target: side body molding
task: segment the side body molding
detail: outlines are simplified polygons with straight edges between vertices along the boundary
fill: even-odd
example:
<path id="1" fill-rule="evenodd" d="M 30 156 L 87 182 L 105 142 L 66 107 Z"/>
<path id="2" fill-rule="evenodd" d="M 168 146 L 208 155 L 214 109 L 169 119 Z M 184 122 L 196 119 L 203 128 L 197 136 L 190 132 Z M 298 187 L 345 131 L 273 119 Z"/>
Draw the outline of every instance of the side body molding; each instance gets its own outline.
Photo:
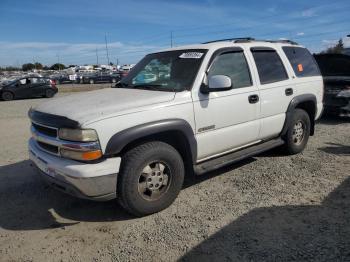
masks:
<path id="1" fill-rule="evenodd" d="M 313 104 L 312 108 L 315 116 L 317 109 L 317 100 L 315 95 L 311 94 L 305 94 L 294 97 L 291 101 L 286 112 L 286 119 L 280 136 L 284 136 L 287 132 L 292 119 L 293 113 L 296 107 L 297 108 L 299 104 L 306 102 L 312 102 Z M 313 118 L 314 119 L 310 119 L 311 123 L 311 126 L 310 135 L 314 135 L 314 127 L 315 119 Z"/>
<path id="2" fill-rule="evenodd" d="M 188 122 L 182 119 L 166 119 L 168 120 L 163 120 L 151 122 L 132 127 L 124 130 L 112 136 L 108 142 L 106 148 L 105 155 L 114 155 L 120 153 L 125 146 L 131 142 L 141 139 L 145 137 L 171 131 L 181 132 L 181 133 L 186 139 L 191 151 L 192 160 L 196 162 L 197 154 L 197 142 L 194 134 L 192 128 Z"/>

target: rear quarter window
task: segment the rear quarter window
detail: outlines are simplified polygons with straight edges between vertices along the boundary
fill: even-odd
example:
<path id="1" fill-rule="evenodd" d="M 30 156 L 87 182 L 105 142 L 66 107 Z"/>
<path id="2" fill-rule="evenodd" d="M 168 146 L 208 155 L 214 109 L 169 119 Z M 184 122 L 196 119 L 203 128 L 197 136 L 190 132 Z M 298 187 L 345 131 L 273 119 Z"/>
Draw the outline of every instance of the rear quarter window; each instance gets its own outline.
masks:
<path id="1" fill-rule="evenodd" d="M 255 48 L 251 48 L 252 53 L 256 64 L 261 84 L 267 84 L 285 80 L 287 80 L 288 76 L 285 69 L 281 59 L 275 50 L 268 48 L 266 49 L 257 47 L 257 48 L 253 47 Z"/>
<path id="2" fill-rule="evenodd" d="M 317 64 L 315 60 L 308 50 L 304 48 L 300 47 L 285 47 L 287 46 L 283 47 L 282 48 L 288 59 L 293 69 L 295 74 L 297 77 L 301 77 L 320 76 L 320 72 Z"/>

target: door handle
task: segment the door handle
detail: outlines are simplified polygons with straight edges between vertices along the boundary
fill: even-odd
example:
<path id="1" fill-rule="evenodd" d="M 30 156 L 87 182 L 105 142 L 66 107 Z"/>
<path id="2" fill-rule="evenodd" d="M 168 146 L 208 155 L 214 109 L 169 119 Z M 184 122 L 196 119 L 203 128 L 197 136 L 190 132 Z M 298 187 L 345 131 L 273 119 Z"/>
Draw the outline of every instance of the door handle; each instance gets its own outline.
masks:
<path id="1" fill-rule="evenodd" d="M 292 88 L 289 88 L 285 89 L 285 95 L 288 96 L 292 95 L 293 93 L 293 89 Z"/>
<path id="2" fill-rule="evenodd" d="M 259 96 L 255 94 L 256 95 L 250 95 L 248 98 L 249 103 L 253 104 L 258 102 L 259 100 Z"/>

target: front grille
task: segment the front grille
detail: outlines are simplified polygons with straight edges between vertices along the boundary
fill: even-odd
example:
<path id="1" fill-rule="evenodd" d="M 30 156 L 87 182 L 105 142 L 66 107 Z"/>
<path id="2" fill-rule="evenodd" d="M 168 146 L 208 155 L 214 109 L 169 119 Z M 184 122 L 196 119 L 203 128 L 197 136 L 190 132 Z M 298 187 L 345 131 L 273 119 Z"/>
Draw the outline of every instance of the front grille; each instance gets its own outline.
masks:
<path id="1" fill-rule="evenodd" d="M 33 126 L 38 132 L 51 137 L 57 137 L 57 129 L 44 126 L 36 124 L 37 123 L 32 123 Z"/>
<path id="2" fill-rule="evenodd" d="M 37 142 L 37 143 L 42 149 L 46 151 L 54 154 L 58 154 L 59 150 L 57 146 L 52 145 L 48 144 L 38 141 Z"/>

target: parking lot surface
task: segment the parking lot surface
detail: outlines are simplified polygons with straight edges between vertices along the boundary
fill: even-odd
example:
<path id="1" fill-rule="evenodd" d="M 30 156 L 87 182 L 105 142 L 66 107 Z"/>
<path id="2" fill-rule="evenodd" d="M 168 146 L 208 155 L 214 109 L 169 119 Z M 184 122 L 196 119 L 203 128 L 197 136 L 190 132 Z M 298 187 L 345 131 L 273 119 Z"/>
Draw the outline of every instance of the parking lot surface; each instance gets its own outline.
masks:
<path id="1" fill-rule="evenodd" d="M 350 122 L 343 119 L 328 119 L 320 121 L 316 128 L 315 136 L 310 138 L 307 149 L 300 155 L 286 156 L 275 150 L 203 176 L 187 179 L 184 188 L 173 205 L 160 213 L 142 218 L 135 218 L 127 214 L 113 201 L 102 203 L 73 198 L 48 187 L 41 180 L 36 170 L 28 160 L 27 141 L 30 135 L 27 111 L 32 107 L 49 99 L 28 99 L 20 101 L 0 102 L 0 261 L 7 261 L 171 261 L 175 260 L 200 261 L 350 261 Z M 57 95 L 70 95 L 66 93 Z"/>

